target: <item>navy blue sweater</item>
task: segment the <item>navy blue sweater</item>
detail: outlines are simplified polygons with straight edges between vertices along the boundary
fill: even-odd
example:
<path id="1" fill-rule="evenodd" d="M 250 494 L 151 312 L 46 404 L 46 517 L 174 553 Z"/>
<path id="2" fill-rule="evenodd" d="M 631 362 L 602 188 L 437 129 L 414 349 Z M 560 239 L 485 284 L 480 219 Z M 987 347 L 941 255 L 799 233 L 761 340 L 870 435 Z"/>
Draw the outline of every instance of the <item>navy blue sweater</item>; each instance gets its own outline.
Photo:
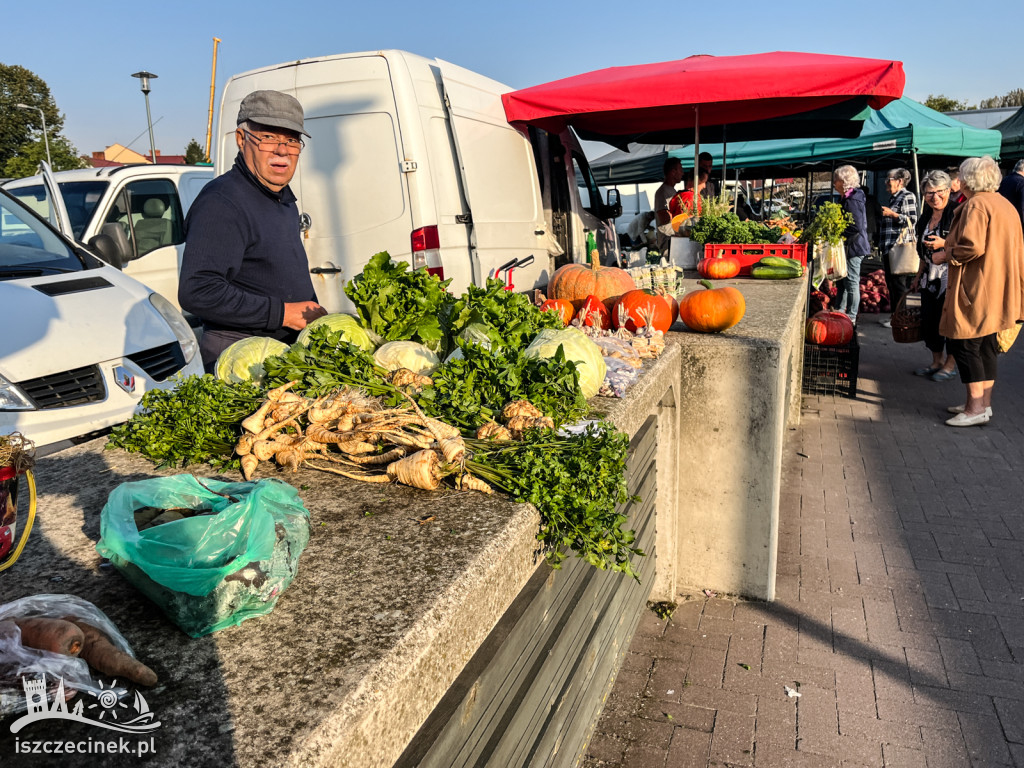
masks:
<path id="1" fill-rule="evenodd" d="M 178 296 L 181 307 L 201 318 L 207 331 L 230 329 L 292 342 L 297 332 L 282 327 L 285 302 L 317 301 L 305 252 L 301 243 L 296 198 L 287 185 L 278 194 L 266 188 L 252 175 L 239 154 L 232 169 L 207 184 L 192 205 L 186 218 L 186 236 Z"/>

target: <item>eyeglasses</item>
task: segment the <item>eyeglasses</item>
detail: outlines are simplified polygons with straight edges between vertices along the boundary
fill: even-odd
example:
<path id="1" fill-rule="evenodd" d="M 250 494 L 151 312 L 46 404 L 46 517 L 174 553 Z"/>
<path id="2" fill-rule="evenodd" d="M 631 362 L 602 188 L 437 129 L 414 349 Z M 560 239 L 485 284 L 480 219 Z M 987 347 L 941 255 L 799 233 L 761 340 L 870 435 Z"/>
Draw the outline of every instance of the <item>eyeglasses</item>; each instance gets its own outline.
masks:
<path id="1" fill-rule="evenodd" d="M 283 146 L 287 154 L 292 155 L 298 155 L 304 147 L 304 142 L 300 139 L 294 139 L 292 138 L 284 139 L 268 134 L 258 136 L 244 129 L 241 129 L 245 135 L 249 138 L 257 145 L 260 150 L 268 152 L 276 152 L 278 148 Z"/>
<path id="2" fill-rule="evenodd" d="M 934 190 L 927 191 L 923 193 L 925 197 L 934 197 L 939 195 L 948 194 L 950 191 L 949 187 L 944 189 Z"/>

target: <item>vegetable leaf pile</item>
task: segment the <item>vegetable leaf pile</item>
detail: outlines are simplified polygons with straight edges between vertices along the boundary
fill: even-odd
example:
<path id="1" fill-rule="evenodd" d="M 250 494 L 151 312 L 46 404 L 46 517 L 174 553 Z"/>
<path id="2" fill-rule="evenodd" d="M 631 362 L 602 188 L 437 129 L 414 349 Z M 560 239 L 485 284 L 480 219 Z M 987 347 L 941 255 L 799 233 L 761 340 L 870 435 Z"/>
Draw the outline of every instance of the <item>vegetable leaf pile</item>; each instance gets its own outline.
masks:
<path id="1" fill-rule="evenodd" d="M 801 239 L 810 242 L 818 240 L 823 240 L 834 246 L 839 244 L 842 239 L 847 228 L 855 224 L 852 215 L 843 210 L 839 204 L 827 200 L 819 209 L 810 225 L 805 230 Z"/>
<path id="2" fill-rule="evenodd" d="M 504 282 L 488 278 L 486 288 L 471 285 L 455 303 L 452 311 L 451 332 L 453 339 L 468 330 L 475 340 L 482 341 L 484 336 L 491 345 L 524 348 L 542 328 L 561 328 L 562 324 L 556 313 L 541 312 L 530 300 L 527 295 L 505 290 Z"/>
<path id="3" fill-rule="evenodd" d="M 782 235 L 782 230 L 777 227 L 768 227 L 752 220 L 741 221 L 735 213 L 728 212 L 718 215 L 705 213 L 692 228 L 691 238 L 700 244 L 743 244 L 776 243 Z"/>
<path id="4" fill-rule="evenodd" d="M 410 270 L 407 262 L 393 263 L 387 251 L 374 254 L 361 273 L 346 285 L 345 293 L 354 303 L 362 325 L 386 341 L 409 340 L 418 341 L 438 353 L 445 352 L 449 319 L 455 299 L 445 291 L 451 280 L 441 281 L 423 269 Z"/>

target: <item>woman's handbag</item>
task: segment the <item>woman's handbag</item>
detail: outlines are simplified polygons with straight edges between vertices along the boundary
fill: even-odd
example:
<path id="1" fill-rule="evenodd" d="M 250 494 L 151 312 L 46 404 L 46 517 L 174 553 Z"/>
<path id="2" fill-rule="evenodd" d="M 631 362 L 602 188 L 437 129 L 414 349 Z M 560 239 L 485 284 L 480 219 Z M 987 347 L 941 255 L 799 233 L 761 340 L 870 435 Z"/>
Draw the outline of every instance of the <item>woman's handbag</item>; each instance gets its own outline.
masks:
<path id="1" fill-rule="evenodd" d="M 830 244 L 826 241 L 818 241 L 815 248 L 820 254 L 820 263 L 822 272 L 825 278 L 833 283 L 847 277 L 847 266 L 844 243 L 840 241 L 837 245 Z"/>
<path id="2" fill-rule="evenodd" d="M 889 253 L 890 272 L 894 275 L 917 275 L 920 263 L 920 259 L 914 234 L 908 225 L 901 230 L 899 238 Z"/>
<path id="3" fill-rule="evenodd" d="M 893 339 L 898 343 L 916 343 L 923 340 L 920 298 L 917 294 L 908 293 L 903 296 L 892 313 L 890 320 Z M 908 298 L 914 298 L 913 303 L 908 303 Z"/>

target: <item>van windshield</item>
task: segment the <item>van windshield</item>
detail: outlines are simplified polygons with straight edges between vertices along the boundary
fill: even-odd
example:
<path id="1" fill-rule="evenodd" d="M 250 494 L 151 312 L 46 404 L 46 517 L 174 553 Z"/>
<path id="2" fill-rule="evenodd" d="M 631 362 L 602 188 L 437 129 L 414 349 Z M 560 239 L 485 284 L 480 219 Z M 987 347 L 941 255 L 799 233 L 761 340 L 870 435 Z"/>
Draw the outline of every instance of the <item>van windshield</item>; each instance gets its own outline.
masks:
<path id="1" fill-rule="evenodd" d="M 47 224 L 5 193 L 0 193 L 0 279 L 7 279 L 84 270 L 86 264 Z"/>
<path id="2" fill-rule="evenodd" d="M 68 215 L 73 235 L 76 240 L 81 240 L 86 229 L 104 193 L 109 185 L 108 181 L 79 181 L 77 182 L 59 182 L 58 184 Z M 43 184 L 38 184 L 7 190 L 15 197 L 45 218 L 50 218 L 49 202 Z"/>

